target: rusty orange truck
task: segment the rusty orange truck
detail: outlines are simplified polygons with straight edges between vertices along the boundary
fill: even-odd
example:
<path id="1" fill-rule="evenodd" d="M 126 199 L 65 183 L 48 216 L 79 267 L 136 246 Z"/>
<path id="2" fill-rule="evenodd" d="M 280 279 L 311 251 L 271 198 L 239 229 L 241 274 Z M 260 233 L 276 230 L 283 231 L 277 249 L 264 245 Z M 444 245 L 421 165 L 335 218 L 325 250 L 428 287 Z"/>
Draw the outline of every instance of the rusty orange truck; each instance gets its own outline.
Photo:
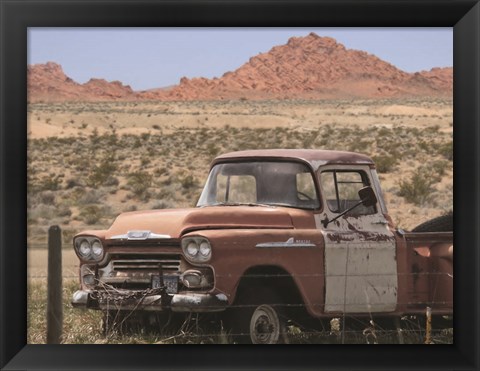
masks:
<path id="1" fill-rule="evenodd" d="M 453 316 L 453 232 L 451 215 L 429 221 L 409 232 L 397 229 L 388 214 L 373 161 L 365 155 L 342 151 L 273 149 L 235 152 L 222 155 L 214 159 L 203 191 L 195 208 L 129 212 L 119 215 L 109 229 L 84 231 L 74 237 L 73 246 L 80 260 L 80 290 L 73 294 L 73 306 L 101 310 L 106 313 L 135 311 L 142 314 L 214 313 L 228 325 L 232 334 L 242 341 L 257 343 L 277 343 L 282 341 L 286 321 L 319 321 L 344 315 L 360 317 L 395 317 L 425 313 L 425 307 L 430 307 L 433 315 Z"/>

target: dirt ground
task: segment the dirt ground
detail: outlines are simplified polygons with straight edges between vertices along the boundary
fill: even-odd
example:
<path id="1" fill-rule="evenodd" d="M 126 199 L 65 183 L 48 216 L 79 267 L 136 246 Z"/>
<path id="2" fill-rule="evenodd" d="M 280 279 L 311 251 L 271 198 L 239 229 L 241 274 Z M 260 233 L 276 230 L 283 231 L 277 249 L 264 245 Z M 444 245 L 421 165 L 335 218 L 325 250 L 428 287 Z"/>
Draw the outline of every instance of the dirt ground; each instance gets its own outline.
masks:
<path id="1" fill-rule="evenodd" d="M 167 133 L 176 130 L 180 127 L 193 128 L 204 127 L 221 128 L 226 125 L 239 128 L 273 128 L 277 127 L 310 129 L 326 124 L 341 127 L 357 126 L 363 129 L 375 126 L 383 126 L 389 128 L 397 126 L 406 126 L 422 129 L 428 126 L 439 125 L 442 131 L 452 132 L 452 101 L 439 99 L 429 100 L 378 100 L 300 101 L 234 101 L 152 102 L 80 103 L 31 104 L 28 113 L 28 134 L 31 139 L 54 137 L 65 137 L 89 134 L 97 129 L 99 134 L 108 133 L 114 128 L 118 134 L 140 134 L 161 129 Z"/>

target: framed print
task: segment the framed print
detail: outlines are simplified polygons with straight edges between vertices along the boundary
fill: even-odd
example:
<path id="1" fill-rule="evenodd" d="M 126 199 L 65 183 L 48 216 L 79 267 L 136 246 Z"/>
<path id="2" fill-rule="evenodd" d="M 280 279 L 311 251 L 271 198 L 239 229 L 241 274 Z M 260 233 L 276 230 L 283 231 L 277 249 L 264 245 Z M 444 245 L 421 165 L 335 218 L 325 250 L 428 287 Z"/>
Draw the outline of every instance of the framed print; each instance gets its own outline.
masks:
<path id="1" fill-rule="evenodd" d="M 478 370 L 478 265 L 479 124 L 480 6 L 477 1 L 276 1 L 145 1 L 92 2 L 39 0 L 35 2 L 1 1 L 1 51 L 0 296 L 0 365 L 4 370 L 37 369 L 435 369 Z M 214 339 L 183 341 L 115 336 L 101 339 L 90 334 L 100 333 L 100 317 L 67 317 L 69 331 L 61 345 L 45 345 L 41 301 L 31 305 L 32 295 L 46 290 L 43 284 L 31 286 L 26 278 L 32 263 L 33 234 L 59 222 L 65 230 L 65 241 L 74 241 L 71 254 L 81 274 L 73 270 L 65 287 L 77 307 L 101 307 L 113 300 L 116 306 L 156 305 L 184 312 L 226 308 L 237 291 L 249 299 L 247 283 L 231 279 L 247 271 L 252 277 L 268 274 L 281 277 L 285 271 L 262 262 L 248 268 L 241 252 L 242 269 L 224 252 L 215 256 L 228 242 L 227 227 L 238 226 L 235 242 L 251 239 L 258 256 L 291 260 L 278 266 L 295 268 L 296 250 L 308 255 L 319 245 L 324 251 L 318 272 L 301 260 L 298 276 L 325 276 L 325 281 L 302 286 L 298 291 L 310 315 L 336 313 L 361 313 L 389 312 L 404 318 L 412 314 L 408 302 L 416 299 L 423 307 L 413 314 L 422 315 L 428 296 L 419 288 L 413 294 L 400 284 L 404 262 L 414 258 L 415 282 L 422 282 L 422 274 L 451 275 L 433 301 L 445 304 L 438 313 L 450 318 L 453 290 L 453 336 L 444 343 L 396 345 L 396 341 L 378 340 L 375 327 L 361 328 L 361 346 L 335 327 L 328 317 L 329 334 L 338 341 L 313 342 L 296 322 L 289 322 L 288 332 L 296 341 L 280 345 L 286 330 L 267 280 L 260 281 L 262 302 L 255 299 L 234 301 L 239 308 L 254 306 L 249 323 L 239 319 Z M 451 68 L 406 74 L 366 53 L 345 51 L 345 46 L 312 32 L 285 41 L 291 50 L 319 45 L 339 52 L 320 90 L 316 80 L 306 72 L 298 86 L 287 75 L 297 67 L 296 53 L 286 55 L 283 43 L 272 44 L 270 52 L 235 62 L 244 66 L 219 78 L 182 78 L 179 84 L 153 83 L 138 88 L 94 78 L 79 84 L 54 63 L 30 67 L 33 35 L 59 29 L 69 38 L 69 30 L 100 30 L 83 40 L 92 52 L 102 44 L 100 33 L 115 28 L 127 43 L 129 31 L 162 29 L 189 38 L 208 30 L 210 43 L 219 42 L 217 59 L 235 54 L 242 47 L 233 30 L 319 30 L 325 28 L 354 30 L 451 28 L 453 32 L 453 84 Z M 409 206 L 393 214 L 408 231 L 427 232 L 423 237 L 392 227 L 378 182 L 388 184 L 387 204 L 408 201 Z M 418 91 L 438 92 L 430 102 L 395 104 L 395 94 Z M 449 210 L 450 234 L 428 229 L 433 210 Z M 189 43 L 181 58 L 193 65 L 208 54 L 207 45 Z M 426 244 L 435 244 L 451 265 L 431 264 L 427 273 L 421 259 L 432 255 Z M 415 243 L 415 257 L 400 257 L 395 240 Z M 335 82 L 347 58 L 352 70 L 364 63 L 350 80 Z M 162 216 L 163 230 L 157 229 L 146 209 L 179 208 L 183 211 L 155 211 Z M 302 223 L 323 230 L 322 241 L 312 234 L 291 232 Z M 224 125 L 244 116 L 267 127 Z M 422 133 L 413 125 L 424 117 L 435 122 Z M 275 79 L 261 80 L 266 69 L 277 72 L 280 90 L 274 86 Z M 382 143 L 354 135 L 357 130 L 382 137 Z M 349 254 L 355 255 L 354 279 L 347 277 Z M 372 82 L 373 71 L 387 75 L 381 87 Z M 367 278 L 373 265 L 389 279 Z M 276 344 L 268 347 L 231 344 L 240 342 L 247 335 L 247 342 Z M 152 67 L 152 75 L 163 66 L 152 57 L 144 66 Z M 306 151 L 321 146 L 329 150 L 347 150 L 351 153 Z M 198 196 L 198 212 L 187 211 L 190 201 Z M 389 137 L 395 128 L 404 130 L 396 143 Z M 288 59 L 285 65 L 273 65 L 269 57 L 275 53 L 277 60 Z M 350 152 L 372 153 L 378 170 L 370 159 Z M 357 229 L 362 218 L 369 221 L 370 229 Z M 225 284 L 213 286 L 211 277 L 223 277 Z M 385 107 L 369 99 L 387 96 Z M 315 111 L 314 100 L 332 110 Z M 132 296 L 140 288 L 149 295 L 141 299 Z M 59 75 L 66 87 L 50 85 Z M 435 163 L 419 164 L 434 152 Z M 217 29 L 229 36 L 218 40 L 213 36 Z M 53 130 L 52 141 L 37 130 Z M 270 100 L 283 99 L 285 108 L 277 107 Z M 214 295 L 204 294 L 204 287 L 218 289 Z M 404 342 L 398 326 L 392 336 Z M 284 281 L 279 286 L 287 288 L 299 281 Z M 402 49 L 399 38 L 388 49 Z M 269 232 L 260 238 L 254 233 L 263 228 Z M 396 168 L 398 179 L 384 175 Z M 245 94 L 244 85 L 256 91 L 253 95 Z M 423 114 L 411 113 L 416 103 Z M 107 335 L 110 317 L 103 318 Z M 458 246 L 453 261 L 453 239 Z M 398 88 L 391 81 L 406 81 Z M 179 291 L 192 288 L 190 296 Z M 368 292 L 368 306 L 361 300 Z M 143 42 L 139 48 L 155 48 Z M 235 212 L 219 211 L 234 206 Z M 170 154 L 164 166 L 160 159 Z M 137 68 L 132 61 L 131 76 Z M 31 83 L 34 71 L 37 85 Z"/>

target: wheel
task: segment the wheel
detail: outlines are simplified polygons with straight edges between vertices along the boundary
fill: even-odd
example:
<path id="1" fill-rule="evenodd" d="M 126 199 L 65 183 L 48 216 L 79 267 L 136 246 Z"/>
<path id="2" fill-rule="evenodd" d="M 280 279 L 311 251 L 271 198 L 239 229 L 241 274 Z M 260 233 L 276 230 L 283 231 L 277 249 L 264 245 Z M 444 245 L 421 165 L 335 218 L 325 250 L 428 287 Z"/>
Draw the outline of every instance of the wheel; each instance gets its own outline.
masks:
<path id="1" fill-rule="evenodd" d="M 280 305 L 281 301 L 274 291 L 268 289 L 260 288 L 250 292 L 241 294 L 237 303 L 231 310 L 229 318 L 231 335 L 236 342 L 242 344 L 277 344 L 287 342 L 286 334 L 285 317 Z"/>
<path id="2" fill-rule="evenodd" d="M 282 332 L 284 332 L 279 314 L 277 312 L 272 306 L 264 304 L 266 305 L 261 305 L 255 308 L 250 321 L 250 329 L 249 327 L 250 338 L 253 344 L 276 344 L 281 342 Z"/>
<path id="3" fill-rule="evenodd" d="M 437 217 L 427 221 L 419 225 L 412 230 L 412 232 L 448 232 L 453 231 L 453 213 L 448 213 L 448 214 Z"/>

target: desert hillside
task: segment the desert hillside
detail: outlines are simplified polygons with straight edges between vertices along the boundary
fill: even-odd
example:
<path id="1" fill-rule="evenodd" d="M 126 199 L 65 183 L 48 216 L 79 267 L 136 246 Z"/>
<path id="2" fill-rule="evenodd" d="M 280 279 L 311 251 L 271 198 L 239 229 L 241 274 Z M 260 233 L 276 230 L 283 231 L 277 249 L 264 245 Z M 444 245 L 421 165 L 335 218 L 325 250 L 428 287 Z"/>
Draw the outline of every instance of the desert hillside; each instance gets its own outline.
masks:
<path id="1" fill-rule="evenodd" d="M 431 97 L 451 98 L 453 86 L 453 68 L 434 68 L 429 71 L 420 71 L 416 73 L 407 73 L 373 55 L 361 51 L 349 49 L 332 38 L 319 36 L 311 32 L 307 37 L 291 37 L 286 44 L 273 47 L 270 51 L 252 57 L 235 71 L 225 72 L 222 77 L 210 79 L 200 77 L 189 79 L 185 77 L 181 79 L 178 85 L 164 89 L 160 87 L 146 91 L 135 91 L 118 81 L 108 82 L 102 79 L 94 78 L 83 84 L 77 83 L 65 74 L 61 66 L 53 62 L 28 66 L 28 102 L 107 101 L 149 101 L 232 100 L 299 99 L 369 99 Z"/>
<path id="2" fill-rule="evenodd" d="M 434 99 L 390 100 L 278 101 L 244 101 L 135 102 L 30 104 L 28 114 L 28 221 L 30 244 L 44 243 L 49 225 L 58 224 L 63 228 L 66 246 L 70 245 L 73 234 L 85 229 L 108 228 L 116 216 L 123 211 L 194 206 L 208 173 L 210 161 L 218 154 L 236 150 L 270 148 L 312 148 L 356 151 L 372 156 L 377 165 L 390 214 L 400 227 L 409 229 L 426 220 L 453 209 L 453 128 L 451 100 Z"/>

